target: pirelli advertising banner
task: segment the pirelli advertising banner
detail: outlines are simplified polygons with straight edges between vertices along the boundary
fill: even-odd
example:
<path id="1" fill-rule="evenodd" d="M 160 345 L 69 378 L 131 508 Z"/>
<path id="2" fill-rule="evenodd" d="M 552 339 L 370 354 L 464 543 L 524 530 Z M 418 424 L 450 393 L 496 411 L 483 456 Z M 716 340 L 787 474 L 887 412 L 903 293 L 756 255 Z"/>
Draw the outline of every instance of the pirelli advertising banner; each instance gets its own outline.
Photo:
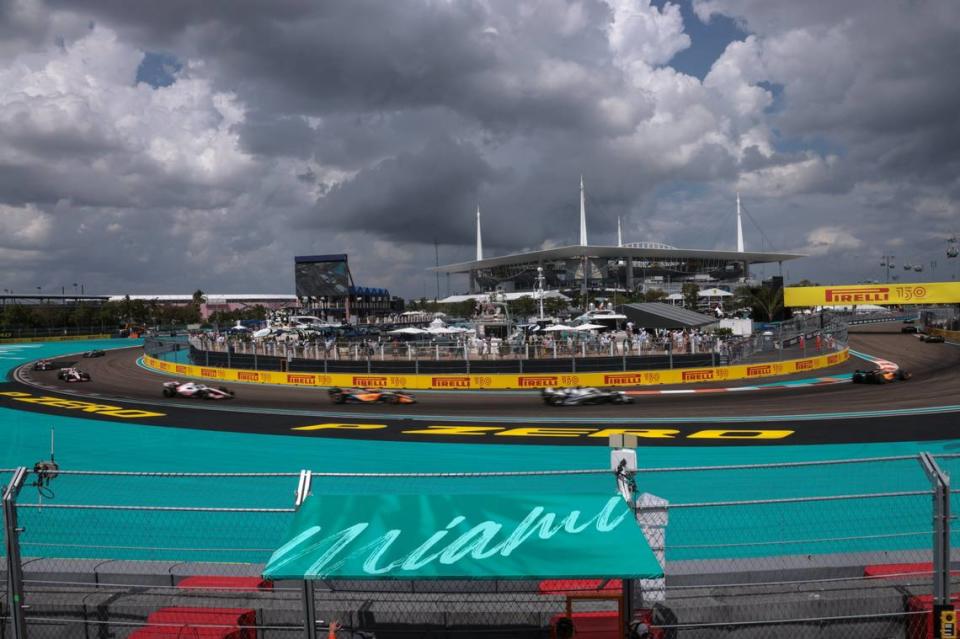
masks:
<path id="1" fill-rule="evenodd" d="M 785 287 L 784 292 L 784 305 L 788 307 L 844 306 L 869 304 L 874 305 L 954 304 L 960 303 L 960 282 L 936 282 L 930 283 L 849 285 L 820 286 L 810 287 Z"/>
<path id="2" fill-rule="evenodd" d="M 845 362 L 849 357 L 848 349 L 797 359 L 717 367 L 683 368 L 652 370 L 573 373 L 507 374 L 400 374 L 322 373 L 241 370 L 172 363 L 145 356 L 143 361 L 149 368 L 175 375 L 224 382 L 324 387 L 400 388 L 416 390 L 478 390 L 533 389 L 564 386 L 626 387 L 693 383 L 720 382 L 813 372 Z"/>

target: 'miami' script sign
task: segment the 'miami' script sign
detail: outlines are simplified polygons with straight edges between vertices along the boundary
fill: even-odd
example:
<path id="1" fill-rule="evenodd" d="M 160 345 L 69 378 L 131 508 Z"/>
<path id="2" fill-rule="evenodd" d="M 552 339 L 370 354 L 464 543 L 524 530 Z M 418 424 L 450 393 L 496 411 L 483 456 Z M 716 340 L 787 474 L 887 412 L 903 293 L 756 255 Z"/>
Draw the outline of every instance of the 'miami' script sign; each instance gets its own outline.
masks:
<path id="1" fill-rule="evenodd" d="M 295 515 L 288 541 L 273 553 L 263 576 L 273 579 L 300 579 L 347 578 L 351 579 L 514 578 L 661 577 L 663 572 L 621 496 L 589 494 L 550 495 L 481 494 L 477 495 L 325 495 L 309 497 Z"/>

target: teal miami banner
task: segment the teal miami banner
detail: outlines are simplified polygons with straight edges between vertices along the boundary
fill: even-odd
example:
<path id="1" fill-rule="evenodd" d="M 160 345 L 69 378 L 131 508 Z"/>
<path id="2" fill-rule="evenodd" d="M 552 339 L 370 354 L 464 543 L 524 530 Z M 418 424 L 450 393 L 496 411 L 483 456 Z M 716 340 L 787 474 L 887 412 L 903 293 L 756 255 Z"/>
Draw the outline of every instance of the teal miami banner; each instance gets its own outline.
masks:
<path id="1" fill-rule="evenodd" d="M 331 495 L 310 496 L 296 513 L 286 542 L 271 556 L 263 576 L 272 579 L 450 579 L 600 578 L 607 577 L 658 578 L 663 572 L 627 505 L 619 495 L 575 494 L 561 495 L 485 494 L 463 495 Z"/>

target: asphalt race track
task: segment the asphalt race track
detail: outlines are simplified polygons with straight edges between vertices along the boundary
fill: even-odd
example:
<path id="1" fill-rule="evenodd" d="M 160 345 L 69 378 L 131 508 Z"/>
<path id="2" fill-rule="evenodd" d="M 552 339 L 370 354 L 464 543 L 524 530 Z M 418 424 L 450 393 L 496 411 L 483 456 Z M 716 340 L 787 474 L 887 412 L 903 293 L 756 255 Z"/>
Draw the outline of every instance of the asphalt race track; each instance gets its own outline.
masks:
<path id="1" fill-rule="evenodd" d="M 335 406 L 329 402 L 325 390 L 232 384 L 237 399 L 220 402 L 161 397 L 161 384 L 172 378 L 146 370 L 137 364 L 140 349 L 117 350 L 97 359 L 59 358 L 58 367 L 76 363 L 91 374 L 93 382 L 69 385 L 57 379 L 56 371 L 33 372 L 28 365 L 16 371 L 16 380 L 0 386 L 0 406 L 101 420 L 217 431 L 358 439 L 435 442 L 607 445 L 608 436 L 622 431 L 638 435 L 644 445 L 765 445 L 889 442 L 951 439 L 960 436 L 960 373 L 960 349 L 948 344 L 925 344 L 910 335 L 867 330 L 850 336 L 851 349 L 893 361 L 913 374 L 913 380 L 880 386 L 844 384 L 772 390 L 637 397 L 632 406 L 546 407 L 534 392 L 418 392 L 418 404 L 410 406 L 359 405 Z M 870 366 L 856 359 L 829 374 Z"/>

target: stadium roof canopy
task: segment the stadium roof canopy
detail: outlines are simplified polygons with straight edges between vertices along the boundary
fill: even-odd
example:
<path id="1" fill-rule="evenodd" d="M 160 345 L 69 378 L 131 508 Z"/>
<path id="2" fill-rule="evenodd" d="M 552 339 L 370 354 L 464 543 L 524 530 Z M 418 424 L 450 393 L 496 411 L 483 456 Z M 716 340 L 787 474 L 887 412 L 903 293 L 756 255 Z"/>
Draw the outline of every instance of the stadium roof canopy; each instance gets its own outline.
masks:
<path id="1" fill-rule="evenodd" d="M 208 303 L 221 303 L 225 300 L 237 302 L 265 300 L 274 301 L 283 301 L 298 302 L 297 296 L 289 294 L 210 294 L 204 293 L 203 296 Z M 193 294 L 131 294 L 133 295 L 110 295 L 107 301 L 120 302 L 127 298 L 131 300 L 166 302 L 192 302 Z"/>
<path id="2" fill-rule="evenodd" d="M 639 248 L 633 247 L 572 245 L 548 249 L 512 254 L 491 258 L 435 267 L 430 270 L 442 273 L 463 273 L 502 266 L 526 263 L 588 258 L 604 258 L 613 259 L 622 258 L 667 260 L 672 259 L 680 260 L 687 259 L 718 260 L 756 264 L 781 262 L 806 257 L 802 254 L 786 253 L 750 252 L 664 248 Z"/>
<path id="3" fill-rule="evenodd" d="M 623 305 L 617 309 L 638 327 L 650 329 L 666 329 L 695 328 L 717 323 L 717 318 L 692 311 L 670 304 L 650 302 L 651 303 L 636 303 Z"/>
<path id="4" fill-rule="evenodd" d="M 437 303 L 446 304 L 480 300 L 485 301 L 491 296 L 487 293 L 469 294 L 451 295 L 438 301 Z M 517 300 L 524 297 L 535 297 L 535 293 L 530 291 L 524 292 L 511 292 L 502 294 L 503 299 L 508 302 Z M 543 299 L 550 299 L 555 298 L 570 302 L 570 298 L 555 290 L 548 290 L 543 292 Z"/>

